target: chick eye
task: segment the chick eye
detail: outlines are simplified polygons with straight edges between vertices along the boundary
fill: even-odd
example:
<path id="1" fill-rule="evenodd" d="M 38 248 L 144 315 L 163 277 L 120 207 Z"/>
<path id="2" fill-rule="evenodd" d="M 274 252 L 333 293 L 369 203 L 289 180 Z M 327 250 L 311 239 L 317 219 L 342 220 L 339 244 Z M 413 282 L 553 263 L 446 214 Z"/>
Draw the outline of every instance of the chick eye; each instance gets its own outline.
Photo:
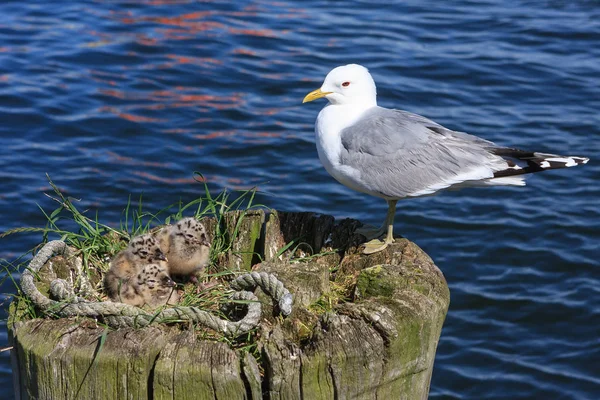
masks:
<path id="1" fill-rule="evenodd" d="M 347 82 L 343 82 L 342 85 L 344 87 L 348 87 L 350 84 L 350 82 L 346 81 Z"/>

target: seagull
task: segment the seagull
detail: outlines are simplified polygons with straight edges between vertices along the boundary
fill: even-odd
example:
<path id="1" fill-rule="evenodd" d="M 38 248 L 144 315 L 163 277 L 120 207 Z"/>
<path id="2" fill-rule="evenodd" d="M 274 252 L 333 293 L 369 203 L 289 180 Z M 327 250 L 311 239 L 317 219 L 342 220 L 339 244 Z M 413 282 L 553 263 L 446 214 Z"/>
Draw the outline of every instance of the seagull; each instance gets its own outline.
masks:
<path id="1" fill-rule="evenodd" d="M 451 130 L 422 116 L 401 110 L 383 108 L 377 105 L 376 86 L 367 68 L 356 64 L 337 67 L 330 71 L 320 88 L 304 96 L 303 103 L 325 97 L 329 102 L 319 113 L 315 124 L 316 142 L 319 159 L 329 174 L 342 184 L 354 190 L 385 199 L 388 205 L 387 217 L 380 229 L 359 229 L 367 239 L 363 253 L 370 254 L 381 251 L 394 242 L 393 227 L 397 200 L 433 195 L 442 190 L 487 186 L 525 186 L 525 174 L 585 164 L 590 160 L 586 157 L 566 156 L 521 150 L 514 148 L 499 146 L 492 142 L 466 133 Z M 385 234 L 385 240 L 377 239 Z"/>

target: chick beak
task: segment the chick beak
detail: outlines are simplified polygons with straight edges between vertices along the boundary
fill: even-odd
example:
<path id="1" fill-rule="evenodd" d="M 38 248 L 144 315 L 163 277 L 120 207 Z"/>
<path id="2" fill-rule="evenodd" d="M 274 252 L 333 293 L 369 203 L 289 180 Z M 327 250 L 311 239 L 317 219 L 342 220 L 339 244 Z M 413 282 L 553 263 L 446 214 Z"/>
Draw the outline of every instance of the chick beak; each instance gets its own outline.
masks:
<path id="1" fill-rule="evenodd" d="M 157 251 L 156 258 L 157 260 L 161 260 L 167 262 L 168 262 L 168 261 L 167 257 L 163 253 L 159 251 L 158 253 Z"/>
<path id="2" fill-rule="evenodd" d="M 168 278 L 165 282 L 165 286 L 170 287 L 174 287 L 176 284 L 172 279 Z"/>
<path id="3" fill-rule="evenodd" d="M 192 240 L 192 243 L 199 246 L 205 246 L 210 247 L 210 243 L 205 237 L 201 239 L 196 239 Z"/>

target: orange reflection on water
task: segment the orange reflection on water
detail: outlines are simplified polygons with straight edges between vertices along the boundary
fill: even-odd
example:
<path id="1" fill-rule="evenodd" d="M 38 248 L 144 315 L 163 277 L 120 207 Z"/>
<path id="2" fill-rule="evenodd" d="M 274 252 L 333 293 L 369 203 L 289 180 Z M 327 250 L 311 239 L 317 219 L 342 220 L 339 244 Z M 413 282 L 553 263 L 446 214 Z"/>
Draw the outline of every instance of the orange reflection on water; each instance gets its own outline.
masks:
<path id="1" fill-rule="evenodd" d="M 189 90 L 198 90 L 193 88 L 180 87 L 176 87 L 174 91 L 166 90 L 152 92 L 147 98 L 150 100 L 162 103 L 168 103 L 168 107 L 188 107 L 193 106 L 223 110 L 234 108 L 239 108 L 243 106 L 244 102 L 242 94 L 236 93 L 226 96 L 222 96 L 203 94 L 199 94 L 179 93 Z"/>
<path id="2" fill-rule="evenodd" d="M 125 24 L 134 24 L 142 22 L 153 22 L 161 25 L 174 26 L 185 28 L 189 31 L 200 32 L 212 29 L 221 29 L 225 26 L 221 23 L 212 21 L 196 21 L 205 18 L 214 14 L 216 12 L 210 11 L 203 11 L 201 12 L 194 12 L 177 16 L 161 17 L 150 16 L 134 17 L 129 17 L 121 18 L 121 22 Z"/>
<path id="3" fill-rule="evenodd" d="M 111 177 L 112 175 L 106 171 L 102 169 L 93 167 L 90 167 L 90 171 L 98 175 L 104 176 L 108 176 Z"/>
<path id="4" fill-rule="evenodd" d="M 239 185 L 243 184 L 243 183 L 242 179 L 236 178 L 227 178 L 227 182 L 231 184 Z"/>
<path id="5" fill-rule="evenodd" d="M 252 136 L 260 137 L 273 138 L 277 137 L 282 137 L 282 133 L 278 132 L 260 132 L 252 134 Z"/>
<path id="6" fill-rule="evenodd" d="M 278 108 L 270 108 L 268 109 L 255 111 L 256 114 L 267 116 L 271 116 L 277 114 L 282 110 Z"/>
<path id="7" fill-rule="evenodd" d="M 151 174 L 145 171 L 132 171 L 132 174 L 146 179 L 155 182 L 170 184 L 184 184 L 197 183 L 199 179 L 189 178 L 166 178 Z"/>
<path id="8" fill-rule="evenodd" d="M 163 122 L 164 119 L 134 115 L 123 110 L 150 110 L 154 111 L 168 108 L 191 107 L 199 107 L 201 112 L 205 112 L 209 109 L 225 110 L 229 109 L 242 107 L 245 103 L 242 93 L 234 93 L 229 95 L 223 96 L 208 94 L 194 94 L 189 92 L 197 91 L 199 89 L 179 86 L 172 89 L 153 91 L 149 93 L 144 92 L 132 91 L 127 92 L 122 90 L 102 88 L 97 90 L 99 93 L 116 98 L 120 100 L 129 100 L 131 103 L 118 109 L 115 107 L 107 106 L 101 107 L 99 111 L 104 112 L 110 112 L 124 119 L 134 122 Z M 109 82 L 92 78 L 103 83 Z M 205 118 L 204 121 L 210 120 L 210 118 Z"/>
<path id="9" fill-rule="evenodd" d="M 275 38 L 279 35 L 276 35 L 274 31 L 270 29 L 245 29 L 235 28 L 229 27 L 228 31 L 233 34 L 239 34 L 251 36 L 264 37 Z"/>
<path id="10" fill-rule="evenodd" d="M 98 112 L 109 112 L 123 119 L 133 122 L 164 122 L 164 119 L 149 117 L 125 113 L 114 107 L 104 106 L 99 108 Z"/>
<path id="11" fill-rule="evenodd" d="M 133 171 L 132 174 L 148 181 L 164 183 L 172 185 L 181 184 L 213 183 L 223 187 L 227 187 L 234 190 L 245 191 L 254 188 L 258 189 L 258 186 L 249 184 L 247 180 L 239 178 L 220 175 L 211 175 L 210 177 L 195 175 L 190 178 L 168 178 L 162 177 L 143 171 Z"/>
<path id="12" fill-rule="evenodd" d="M 197 134 L 192 137 L 202 140 L 209 140 L 218 138 L 235 136 L 237 138 L 242 138 L 240 141 L 244 143 L 253 144 L 264 144 L 268 142 L 268 141 L 258 138 L 278 138 L 283 137 L 283 132 L 242 132 L 234 130 L 229 130 L 225 131 L 214 131 L 207 134 Z"/>
<path id="13" fill-rule="evenodd" d="M 130 165 L 137 165 L 147 167 L 168 167 L 169 165 L 168 163 L 164 163 L 147 161 L 142 161 L 134 159 L 135 158 L 120 155 L 112 151 L 105 151 L 110 160 L 115 163 Z"/>
<path id="14" fill-rule="evenodd" d="M 96 82 L 106 84 L 110 86 L 116 86 L 118 85 L 116 81 L 102 79 L 92 76 L 91 79 Z"/>
<path id="15" fill-rule="evenodd" d="M 139 1 L 143 4 L 148 5 L 156 5 L 160 6 L 165 5 L 170 5 L 189 4 L 193 2 L 190 0 L 137 0 Z M 205 0 L 203 1 L 205 2 L 209 2 L 211 1 Z"/>
<path id="16" fill-rule="evenodd" d="M 152 161 L 146 161 L 137 159 L 119 154 L 113 151 L 105 150 L 96 150 L 83 147 L 78 147 L 77 150 L 83 153 L 90 158 L 105 160 L 112 164 L 116 164 L 132 166 L 152 167 L 161 168 L 169 168 L 171 164 Z M 105 172 L 91 167 L 90 171 L 105 175 Z"/>
<path id="17" fill-rule="evenodd" d="M 194 135 L 194 138 L 203 140 L 207 140 L 222 137 L 230 136 L 236 134 L 236 131 L 232 130 L 230 131 L 218 131 L 212 132 L 208 134 L 202 134 Z"/>
<path id="18" fill-rule="evenodd" d="M 154 46 L 158 45 L 159 41 L 157 38 L 155 38 L 148 36 L 144 34 L 136 34 L 135 37 L 135 42 L 139 44 L 145 46 Z"/>
<path id="19" fill-rule="evenodd" d="M 183 56 L 172 54 L 167 54 L 167 57 L 176 61 L 181 64 L 191 64 L 204 66 L 208 64 L 218 65 L 222 65 L 223 61 L 212 58 L 204 57 Z"/>
<path id="20" fill-rule="evenodd" d="M 257 56 L 257 55 L 256 51 L 244 48 L 237 48 L 233 50 L 233 54 L 240 55 Z"/>
<path id="21" fill-rule="evenodd" d="M 193 130 L 191 129 L 177 128 L 174 128 L 170 129 L 165 129 L 161 131 L 168 134 L 187 134 L 193 132 Z"/>
<path id="22" fill-rule="evenodd" d="M 157 118 L 147 117 L 136 115 L 125 113 L 117 113 L 116 115 L 119 117 L 132 122 L 163 122 L 166 120 Z"/>
<path id="23" fill-rule="evenodd" d="M 126 96 L 124 92 L 119 90 L 113 89 L 98 89 L 98 92 L 104 95 L 105 95 L 117 98 L 122 100 L 126 98 Z"/>

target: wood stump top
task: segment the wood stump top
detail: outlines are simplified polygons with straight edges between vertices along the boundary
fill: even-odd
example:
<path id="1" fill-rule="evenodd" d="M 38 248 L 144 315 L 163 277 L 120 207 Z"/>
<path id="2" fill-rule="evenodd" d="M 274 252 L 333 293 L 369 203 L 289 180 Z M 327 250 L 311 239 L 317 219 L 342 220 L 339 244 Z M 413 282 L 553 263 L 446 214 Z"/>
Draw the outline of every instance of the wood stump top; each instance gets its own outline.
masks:
<path id="1" fill-rule="evenodd" d="M 357 250 L 364 238 L 354 233 L 360 222 L 349 219 L 336 223 L 333 217 L 311 213 L 264 212 L 257 210 L 233 213 L 224 218 L 222 228 L 232 233 L 236 226 L 240 232 L 229 252 L 221 257 L 219 268 L 270 272 L 277 276 L 294 296 L 293 313 L 285 319 L 278 315 L 269 298 L 256 290 L 263 304 L 264 320 L 255 333 L 233 340 L 219 339 L 201 327 L 157 324 L 141 329 L 108 330 L 94 321 L 82 318 L 17 320 L 14 306 L 9 323 L 9 334 L 14 345 L 13 362 L 17 398 L 69 398 L 246 399 L 389 398 L 426 399 L 438 340 L 449 303 L 449 291 L 443 275 L 430 258 L 414 243 L 401 238 L 382 252 L 366 256 Z M 214 231 L 215 221 L 206 224 Z"/>

